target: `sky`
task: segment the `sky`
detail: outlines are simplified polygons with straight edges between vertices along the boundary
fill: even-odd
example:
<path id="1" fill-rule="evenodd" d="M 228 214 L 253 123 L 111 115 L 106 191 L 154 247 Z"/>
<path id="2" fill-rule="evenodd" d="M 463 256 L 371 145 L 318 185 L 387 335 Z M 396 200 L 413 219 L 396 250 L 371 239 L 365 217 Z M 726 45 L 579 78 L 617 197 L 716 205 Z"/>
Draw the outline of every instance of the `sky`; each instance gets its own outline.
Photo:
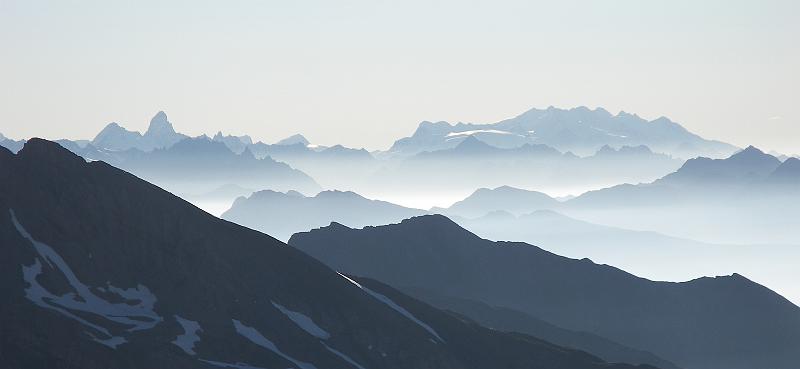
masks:
<path id="1" fill-rule="evenodd" d="M 193 135 L 216 133 L 246 134 L 269 143 L 298 132 L 317 144 L 387 149 L 395 139 L 410 135 L 421 120 L 486 123 L 512 117 L 531 108 L 589 106 L 634 113 L 651 120 L 665 115 L 704 137 L 800 155 L 800 1 L 633 0 L 573 1 L 300 0 L 286 1 L 78 1 L 0 0 L 0 133 L 13 138 L 32 137 L 90 139 L 110 121 L 143 132 L 154 113 L 164 109 L 178 131 Z"/>

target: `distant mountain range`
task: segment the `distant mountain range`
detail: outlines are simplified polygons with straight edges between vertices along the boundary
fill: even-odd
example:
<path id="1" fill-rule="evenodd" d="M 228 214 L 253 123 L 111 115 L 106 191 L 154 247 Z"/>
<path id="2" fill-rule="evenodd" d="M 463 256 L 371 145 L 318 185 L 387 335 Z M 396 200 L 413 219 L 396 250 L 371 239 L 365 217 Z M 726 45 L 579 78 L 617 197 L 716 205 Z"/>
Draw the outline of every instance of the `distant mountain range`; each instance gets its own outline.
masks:
<path id="1" fill-rule="evenodd" d="M 52 142 L 32 138 L 16 155 L 0 148 L 0 244 L 4 248 L 0 266 L 0 288 L 4 294 L 0 307 L 0 357 L 5 368 L 113 368 L 134 367 L 161 368 L 388 368 L 457 368 L 626 369 L 634 366 L 608 363 L 586 353 L 557 346 L 530 336 L 487 329 L 460 315 L 435 309 L 376 281 L 339 274 L 310 257 L 266 235 L 214 217 L 167 192 L 103 162 L 89 162 Z"/>
<path id="2" fill-rule="evenodd" d="M 135 148 L 144 151 L 167 148 L 188 137 L 175 131 L 172 125 L 168 120 L 166 114 L 162 111 L 160 111 L 151 119 L 148 130 L 143 134 L 134 131 L 130 131 L 115 123 L 110 123 L 91 141 L 92 145 L 98 148 L 119 151 Z"/>
<path id="3" fill-rule="evenodd" d="M 789 158 L 784 162 L 751 146 L 725 159 L 700 158 L 689 160 L 675 172 L 653 182 L 639 185 L 624 184 L 596 191 L 590 191 L 567 202 L 566 213 L 587 220 L 626 228 L 655 230 L 674 235 L 718 243 L 763 243 L 796 244 L 800 237 L 795 226 L 800 219 L 800 210 L 795 206 L 800 200 L 800 178 L 797 161 Z"/>
<path id="4" fill-rule="evenodd" d="M 655 153 L 645 146 L 613 148 L 609 146 L 602 146 L 590 156 L 580 157 L 569 152 L 563 153 L 549 146 L 541 144 L 527 144 L 513 148 L 501 148 L 494 146 L 473 135 L 461 139 L 454 147 L 428 152 L 423 152 L 389 162 L 369 178 L 367 189 L 379 188 L 387 192 L 455 191 L 462 192 L 482 187 L 496 187 L 505 185 L 522 188 L 536 188 L 546 190 L 571 190 L 579 193 L 591 189 L 607 187 L 615 184 L 648 182 L 659 178 L 679 168 L 684 161 L 663 154 Z"/>
<path id="5" fill-rule="evenodd" d="M 422 122 L 412 136 L 397 140 L 388 151 L 393 154 L 409 156 L 422 152 L 452 148 L 468 137 L 475 137 L 493 146 L 503 148 L 515 148 L 527 144 L 544 144 L 562 151 L 570 151 L 579 155 L 590 155 L 606 144 L 613 147 L 646 145 L 657 152 L 666 153 L 677 157 L 690 158 L 698 156 L 725 157 L 735 151 L 737 147 L 721 142 L 704 139 L 664 117 L 648 121 L 636 115 L 623 112 L 613 115 L 601 108 L 592 110 L 585 107 L 566 109 L 550 107 L 544 110 L 532 109 L 516 117 L 491 124 L 460 123 L 453 125 L 446 122 Z"/>
<path id="6" fill-rule="evenodd" d="M 609 266 L 593 264 L 589 259 L 568 259 L 524 243 L 488 241 L 475 236 L 443 216 L 421 216 L 392 225 L 354 229 L 337 224 L 292 236 L 288 243 L 321 260 L 336 270 L 377 279 L 412 294 L 416 291 L 427 291 L 437 297 L 462 299 L 519 312 L 569 330 L 588 332 L 632 348 L 653 353 L 685 369 L 750 369 L 758 367 L 794 369 L 800 357 L 800 308 L 768 289 L 737 274 L 724 277 L 702 278 L 682 283 L 648 281 Z M 485 321 L 502 318 L 485 311 L 478 318 Z M 470 314 L 468 310 L 458 312 Z"/>
<path id="7" fill-rule="evenodd" d="M 444 191 L 451 193 L 466 193 L 480 187 L 510 186 L 568 193 L 578 193 L 622 183 L 650 182 L 676 170 L 684 162 L 681 158 L 707 154 L 712 157 L 721 157 L 737 149 L 733 146 L 700 138 L 665 118 L 648 122 L 635 115 L 623 113 L 614 116 L 600 108 L 593 110 L 580 107 L 567 110 L 552 108 L 544 110 L 533 109 L 515 118 L 492 124 L 477 125 L 473 124 L 422 123 L 414 136 L 398 140 L 388 152 L 372 152 L 337 145 L 328 147 L 313 145 L 302 135 L 297 134 L 272 144 L 256 142 L 249 136 L 232 136 L 217 132 L 210 140 L 222 143 L 235 154 L 243 154 L 247 149 L 258 159 L 269 157 L 309 174 L 322 188 L 352 190 L 371 197 L 394 195 L 408 197 L 424 191 L 429 196 L 438 196 Z M 168 148 L 189 137 L 176 131 L 163 111 L 153 117 L 145 133 L 130 131 L 116 123 L 110 123 L 91 141 L 73 141 L 74 145 L 61 140 L 62 145 L 89 159 L 113 162 L 118 153 L 133 150 L 145 152 Z M 14 153 L 25 141 L 2 140 L 0 144 L 9 147 Z M 195 188 L 178 191 L 185 194 L 197 192 Z M 269 187 L 255 189 L 283 189 Z M 248 187 L 240 183 L 228 183 Z"/>

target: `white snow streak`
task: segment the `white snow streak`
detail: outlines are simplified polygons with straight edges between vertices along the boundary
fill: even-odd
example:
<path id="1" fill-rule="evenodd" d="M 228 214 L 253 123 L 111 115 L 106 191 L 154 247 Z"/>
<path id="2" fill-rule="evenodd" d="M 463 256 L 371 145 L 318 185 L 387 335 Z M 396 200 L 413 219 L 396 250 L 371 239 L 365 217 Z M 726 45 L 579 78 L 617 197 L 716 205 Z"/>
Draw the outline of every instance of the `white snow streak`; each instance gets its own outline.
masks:
<path id="1" fill-rule="evenodd" d="M 194 348 L 195 344 L 201 340 L 197 333 L 202 330 L 200 327 L 199 323 L 191 320 L 185 319 L 175 314 L 176 321 L 182 326 L 184 333 L 178 336 L 172 343 L 176 345 L 189 355 L 196 355 Z"/>
<path id="2" fill-rule="evenodd" d="M 230 363 L 200 359 L 200 361 L 204 362 L 211 365 L 224 368 L 247 369 L 265 369 L 263 368 L 254 366 L 244 363 Z"/>
<path id="3" fill-rule="evenodd" d="M 348 356 L 341 352 L 328 346 L 328 345 L 323 342 L 322 341 L 323 346 L 328 350 L 341 358 L 358 369 L 366 369 Z"/>
<path id="4" fill-rule="evenodd" d="M 270 303 L 279 310 L 299 327 L 311 335 L 320 339 L 326 340 L 331 336 L 329 333 L 320 327 L 309 317 L 301 313 L 290 310 L 281 305 L 274 302 Z"/>
<path id="5" fill-rule="evenodd" d="M 368 294 L 380 301 L 421 327 L 437 338 L 440 342 L 444 342 L 444 341 L 433 328 L 420 320 L 404 308 L 397 304 L 387 297 L 370 289 L 365 287 L 341 273 L 336 272 L 341 276 L 364 291 Z"/>
<path id="6" fill-rule="evenodd" d="M 300 361 L 295 359 L 279 350 L 277 346 L 271 341 L 265 337 L 258 331 L 254 328 L 246 326 L 239 321 L 234 319 L 233 322 L 235 328 L 238 333 L 249 340 L 253 343 L 272 351 L 287 360 L 295 364 L 301 369 L 316 369 L 316 367 L 312 364 Z"/>
<path id="7" fill-rule="evenodd" d="M 24 280 L 30 285 L 25 290 L 27 298 L 38 306 L 56 311 L 97 331 L 109 338 L 101 339 L 90 333 L 97 342 L 113 348 L 126 341 L 124 337 L 115 337 L 105 328 L 80 317 L 75 313 L 88 313 L 112 322 L 128 326 L 127 332 L 151 329 L 164 319 L 153 310 L 156 298 L 145 286 L 139 285 L 135 288 L 122 289 L 109 285 L 107 291 L 116 295 L 125 301 L 118 303 L 112 303 L 93 293 L 90 288 L 81 282 L 68 265 L 52 247 L 34 239 L 28 231 L 21 225 L 12 208 L 10 211 L 11 219 L 18 233 L 32 244 L 38 256 L 32 265 L 22 267 Z M 47 271 L 54 270 L 60 272 L 74 291 L 59 296 L 49 291 L 38 283 L 37 277 L 44 273 L 43 262 L 49 267 Z"/>

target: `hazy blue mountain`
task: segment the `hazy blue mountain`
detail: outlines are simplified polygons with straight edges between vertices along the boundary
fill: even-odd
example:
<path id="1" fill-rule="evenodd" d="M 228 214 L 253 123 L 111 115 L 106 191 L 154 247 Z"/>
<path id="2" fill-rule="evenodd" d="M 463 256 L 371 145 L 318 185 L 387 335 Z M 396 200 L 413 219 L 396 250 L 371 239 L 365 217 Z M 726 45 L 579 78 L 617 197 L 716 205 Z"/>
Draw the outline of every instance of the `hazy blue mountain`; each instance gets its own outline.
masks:
<path id="1" fill-rule="evenodd" d="M 168 120 L 166 115 L 163 111 L 159 111 L 151 120 L 147 131 L 143 134 L 125 129 L 116 123 L 109 123 L 91 142 L 94 146 L 101 149 L 118 150 L 126 150 L 134 148 L 144 151 L 150 151 L 161 148 L 167 148 L 180 141 L 189 137 L 175 131 L 172 125 Z"/>
<path id="2" fill-rule="evenodd" d="M 222 214 L 222 218 L 269 234 L 281 240 L 288 240 L 291 235 L 297 232 L 309 230 L 336 222 L 356 227 L 397 222 L 413 216 L 424 214 L 424 210 L 407 208 L 387 202 L 367 199 L 353 192 L 331 191 L 324 191 L 310 198 L 294 191 L 285 193 L 266 190 L 256 192 L 248 197 L 238 197 L 231 208 Z"/>
<path id="3" fill-rule="evenodd" d="M 502 148 L 493 146 L 472 135 L 470 135 L 461 140 L 454 148 L 422 152 L 416 155 L 414 159 L 438 159 L 469 160 L 477 158 L 484 159 L 488 157 L 515 158 L 514 157 L 534 156 L 538 158 L 559 158 L 563 154 L 550 146 L 538 144 L 524 144 L 518 147 L 512 148 Z"/>
<path id="4" fill-rule="evenodd" d="M 615 147 L 645 145 L 656 151 L 684 158 L 699 156 L 723 157 L 729 155 L 736 150 L 734 146 L 717 141 L 707 140 L 688 131 L 680 125 L 664 117 L 648 121 L 636 115 L 623 112 L 613 115 L 601 108 L 592 110 L 585 107 L 579 107 L 571 109 L 561 109 L 550 107 L 544 110 L 532 109 L 516 117 L 495 123 L 485 124 L 460 123 L 453 125 L 446 122 L 422 122 L 412 136 L 397 140 L 388 152 L 400 155 L 412 155 L 420 152 L 437 150 L 454 147 L 467 137 L 476 137 L 493 146 L 505 148 L 519 147 L 526 143 L 533 144 L 544 144 L 562 151 L 571 151 L 580 155 L 590 155 L 606 144 Z"/>
<path id="5" fill-rule="evenodd" d="M 291 145 L 300 144 L 303 146 L 307 146 L 311 143 L 302 135 L 300 134 L 296 134 L 278 141 L 275 145 Z"/>
<path id="6" fill-rule="evenodd" d="M 141 143 L 142 139 L 141 133 L 133 131 L 129 131 L 115 122 L 110 123 L 99 132 L 91 142 L 94 145 L 113 150 L 127 150 L 133 148 L 138 148 Z"/>
<path id="7" fill-rule="evenodd" d="M 213 136 L 212 140 L 222 142 L 234 153 L 239 154 L 243 152 L 248 146 L 253 144 L 252 139 L 248 135 L 239 136 L 227 135 L 223 135 L 221 131 Z"/>
<path id="8" fill-rule="evenodd" d="M 540 144 L 527 144 L 513 148 L 494 147 L 471 134 L 451 148 L 416 154 L 404 159 L 390 160 L 369 177 L 362 189 L 357 187 L 360 192 L 373 193 L 377 188 L 386 193 L 455 192 L 459 193 L 472 192 L 475 188 L 507 186 L 535 189 L 546 192 L 556 191 L 560 194 L 581 193 L 591 189 L 603 188 L 621 183 L 638 183 L 652 181 L 676 170 L 682 165 L 684 161 L 662 154 L 654 153 L 646 147 L 624 147 L 616 149 L 604 146 L 591 156 L 579 157 L 570 152 L 563 153 L 549 146 Z"/>
<path id="9" fill-rule="evenodd" d="M 565 203 L 561 210 L 568 215 L 593 222 L 631 229 L 657 231 L 684 238 L 689 238 L 715 243 L 742 244 L 764 243 L 777 244 L 797 244 L 800 239 L 800 231 L 794 226 L 800 219 L 800 181 L 789 179 L 780 186 L 772 185 L 771 176 L 782 164 L 778 159 L 753 147 L 749 147 L 725 159 L 698 158 L 688 161 L 675 172 L 650 183 L 636 185 L 624 184 L 585 193 Z M 790 161 L 782 171 L 794 165 Z"/>
<path id="10" fill-rule="evenodd" d="M 233 184 L 246 188 L 265 188 L 283 191 L 294 190 L 310 193 L 317 193 L 321 188 L 313 179 L 304 173 L 284 163 L 269 158 L 257 159 L 247 148 L 239 155 L 233 153 L 225 144 L 203 137 L 185 139 L 165 149 L 159 149 L 148 152 L 131 150 L 119 161 L 112 164 L 176 193 L 181 194 L 185 193 L 192 194 L 208 192 L 227 184 Z"/>
<path id="11" fill-rule="evenodd" d="M 289 243 L 342 272 L 373 278 L 405 290 L 424 289 L 440 295 L 481 302 L 493 306 L 516 310 L 566 329 L 592 333 L 634 348 L 653 353 L 686 369 L 710 369 L 795 368 L 800 356 L 800 308 L 774 292 L 737 274 L 721 277 L 703 278 L 681 283 L 649 281 L 606 265 L 597 265 L 587 259 L 568 259 L 524 243 L 487 241 L 465 230 L 442 215 L 412 218 L 394 225 L 353 229 L 337 224 L 292 236 Z"/>
<path id="12" fill-rule="evenodd" d="M 458 368 L 625 369 L 633 366 L 606 363 L 586 353 L 560 347 L 526 335 L 505 333 L 484 328 L 461 316 L 438 310 L 373 280 L 340 275 L 318 261 L 266 235 L 211 216 L 171 194 L 103 162 L 87 162 L 57 144 L 32 138 L 17 155 L 0 148 L 0 243 L 4 255 L 0 262 L 0 313 L 2 366 L 12 368 L 270 368 L 335 369 L 368 368 Z"/>
<path id="13" fill-rule="evenodd" d="M 800 245 L 761 244 L 716 244 L 669 236 L 654 231 L 638 231 L 596 224 L 569 217 L 551 210 L 540 210 L 531 213 L 515 216 L 505 211 L 496 211 L 481 217 L 471 219 L 452 217 L 455 222 L 481 237 L 493 240 L 520 241 L 541 246 L 552 253 L 573 258 L 589 258 L 597 263 L 613 265 L 641 277 L 653 280 L 674 281 L 686 281 L 706 275 L 728 275 L 736 272 L 743 274 L 783 295 L 795 303 L 800 302 L 800 289 L 794 281 L 800 279 L 800 273 L 794 261 L 800 259 Z M 658 217 L 659 208 L 650 209 L 650 215 L 642 212 L 641 216 Z"/>
<path id="14" fill-rule="evenodd" d="M 658 182 L 674 184 L 689 185 L 699 184 L 738 185 L 742 182 L 749 182 L 762 180 L 781 165 L 781 161 L 772 155 L 766 154 L 753 146 L 749 147 L 724 159 L 712 159 L 703 157 L 688 160 L 679 170 L 666 176 Z"/>
<path id="15" fill-rule="evenodd" d="M 771 173 L 767 179 L 768 182 L 776 184 L 783 184 L 793 186 L 795 190 L 800 190 L 800 165 L 800 159 L 791 157 L 784 161 Z"/>
<path id="16" fill-rule="evenodd" d="M 493 189 L 483 188 L 479 189 L 463 200 L 457 202 L 447 208 L 434 208 L 430 210 L 433 212 L 448 215 L 454 215 L 469 218 L 479 217 L 495 211 L 504 211 L 519 215 L 543 209 L 553 209 L 559 207 L 561 203 L 544 193 L 515 188 L 507 186 L 502 186 Z"/>
<path id="17" fill-rule="evenodd" d="M 280 143 L 271 145 L 259 142 L 248 147 L 257 158 L 269 157 L 286 163 L 309 174 L 323 186 L 327 188 L 351 188 L 355 185 L 359 184 L 362 179 L 375 171 L 381 164 L 367 150 L 349 148 L 339 145 L 328 147 L 310 147 L 299 139 L 292 143 L 287 139 L 285 143 Z"/>
<path id="18" fill-rule="evenodd" d="M 4 147 L 14 153 L 18 152 L 24 145 L 25 141 L 23 140 L 18 141 L 8 138 L 4 136 L 0 132 L 0 147 Z"/>

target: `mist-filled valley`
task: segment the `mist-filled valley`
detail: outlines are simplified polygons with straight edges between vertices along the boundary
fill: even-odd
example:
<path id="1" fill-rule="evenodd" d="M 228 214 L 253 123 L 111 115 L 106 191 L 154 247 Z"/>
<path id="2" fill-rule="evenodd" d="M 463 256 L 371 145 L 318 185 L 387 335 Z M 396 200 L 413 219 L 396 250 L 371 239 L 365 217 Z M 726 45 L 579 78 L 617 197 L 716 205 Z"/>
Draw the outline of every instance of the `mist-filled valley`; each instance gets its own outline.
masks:
<path id="1" fill-rule="evenodd" d="M 174 320 L 199 347 L 177 343 L 184 357 L 159 348 L 145 363 L 171 362 L 177 367 L 193 367 L 197 361 L 216 367 L 259 367 L 288 362 L 295 367 L 481 367 L 514 358 L 500 367 L 528 367 L 544 356 L 550 359 L 542 368 L 586 368 L 604 361 L 648 365 L 661 369 L 792 368 L 800 359 L 800 268 L 800 159 L 702 138 L 664 117 L 650 122 L 629 113 L 613 115 L 602 109 L 549 107 L 492 124 L 421 123 L 416 131 L 384 150 L 315 145 L 300 134 L 272 143 L 219 133 L 194 137 L 178 132 L 163 111 L 156 114 L 143 134 L 111 122 L 91 140 L 2 139 L 3 239 L 20 265 L 5 267 L 7 290 L 27 291 L 7 312 L 55 322 L 67 333 L 77 323 L 90 339 L 75 350 L 111 349 L 110 363 L 123 348 L 139 352 L 174 335 L 165 325 Z M 278 354 L 267 358 L 224 342 L 241 338 Z M 463 361 L 470 351 L 486 345 L 499 345 L 473 366 Z M 380 352 L 360 339 L 376 340 L 384 326 L 398 332 L 382 338 Z M 32 354 L 12 356 L 18 365 L 44 362 Z M 143 281 L 136 267 L 177 283 L 167 286 L 155 276 Z M 50 313 L 42 318 L 23 307 L 26 301 Z M 341 299 L 354 294 L 353 285 L 365 293 L 356 304 Z M 257 326 L 293 331 L 267 337 Z M 205 285 L 228 302 L 204 298 Z M 8 347 L 48 347 L 48 343 L 25 342 Z M 229 328 L 227 314 L 214 309 L 239 312 Z M 100 245 L 121 242 L 119 254 Z M 140 244 L 152 247 L 134 252 L 125 248 Z M 186 305 L 187 299 L 200 299 L 202 307 Z M 133 263 L 122 269 L 110 268 L 110 263 Z M 44 361 L 58 363 L 61 350 Z M 190 256 L 192 247 L 202 247 L 201 255 Z M 412 335 L 434 346 L 419 345 Z M 270 314 L 259 314 L 265 302 Z M 81 342 L 81 332 L 69 337 Z M 581 351 L 558 351 L 560 346 Z"/>

